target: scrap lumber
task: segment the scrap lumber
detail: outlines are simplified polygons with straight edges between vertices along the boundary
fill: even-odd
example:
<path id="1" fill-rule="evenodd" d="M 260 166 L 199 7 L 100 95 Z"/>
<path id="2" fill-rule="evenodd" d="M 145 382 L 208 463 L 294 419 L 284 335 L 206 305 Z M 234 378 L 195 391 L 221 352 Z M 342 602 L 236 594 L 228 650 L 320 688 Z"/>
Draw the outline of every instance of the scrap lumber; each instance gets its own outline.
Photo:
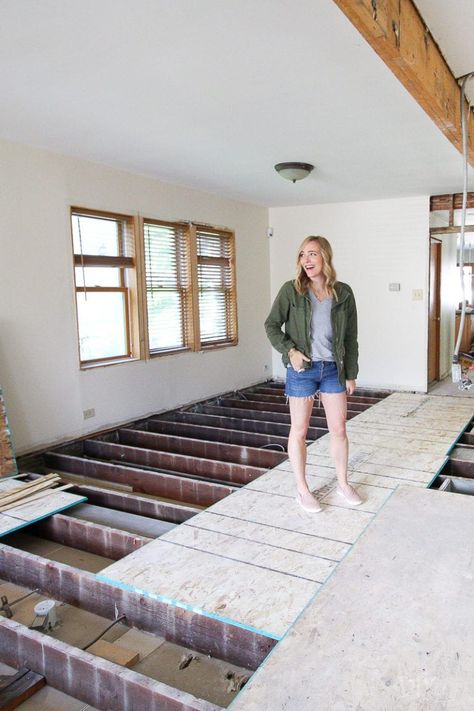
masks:
<path id="1" fill-rule="evenodd" d="M 60 481 L 60 477 L 54 474 L 53 477 L 47 479 L 46 481 L 42 480 L 37 480 L 29 485 L 16 489 L 16 493 L 4 492 L 0 497 L 0 511 L 3 511 L 14 506 L 26 503 L 34 498 L 32 497 L 45 489 L 49 490 Z M 48 491 L 44 492 L 46 496 L 50 492 Z"/>
<path id="2" fill-rule="evenodd" d="M 38 499 L 43 498 L 47 496 L 51 493 L 55 493 L 61 491 L 67 490 L 74 487 L 72 484 L 68 484 L 61 486 L 57 486 L 53 488 L 49 488 L 45 491 L 41 491 L 37 492 L 25 497 L 18 501 L 12 502 L 9 504 L 0 506 L 0 512 L 6 511 L 17 507 L 25 505 L 29 503 Z"/>
<path id="3" fill-rule="evenodd" d="M 55 474 L 50 474 L 45 476 L 40 479 L 36 479 L 32 481 L 22 484 L 12 489 L 1 491 L 0 496 L 0 503 L 6 498 L 17 494 L 26 495 L 30 489 L 35 489 L 39 483 L 45 483 L 46 481 L 59 480 L 59 475 Z"/>
<path id="4" fill-rule="evenodd" d="M 16 708 L 25 701 L 32 696 L 41 688 L 46 684 L 44 676 L 36 673 L 25 667 L 13 674 L 0 676 L 0 711 L 10 711 Z"/>

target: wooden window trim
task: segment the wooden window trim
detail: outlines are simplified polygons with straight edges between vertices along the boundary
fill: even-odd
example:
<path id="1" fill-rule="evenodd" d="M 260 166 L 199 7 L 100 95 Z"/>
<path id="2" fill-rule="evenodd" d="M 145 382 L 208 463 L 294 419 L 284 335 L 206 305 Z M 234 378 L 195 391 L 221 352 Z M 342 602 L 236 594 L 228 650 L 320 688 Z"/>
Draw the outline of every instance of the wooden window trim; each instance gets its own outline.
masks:
<path id="1" fill-rule="evenodd" d="M 206 233 L 214 234 L 229 241 L 230 253 L 230 257 L 213 257 L 199 256 L 197 259 L 199 264 L 219 265 L 225 267 L 230 267 L 232 279 L 232 284 L 230 288 L 224 290 L 226 306 L 226 330 L 229 337 L 221 340 L 210 343 L 200 343 L 196 350 L 204 351 L 216 348 L 232 347 L 238 344 L 237 301 L 236 276 L 235 249 L 235 233 L 231 230 L 218 228 L 203 224 L 196 223 L 195 228 L 195 235 L 199 229 Z M 198 289 L 197 268 L 196 270 L 196 289 Z M 195 239 L 196 250 L 197 248 L 197 239 Z"/>
<path id="2" fill-rule="evenodd" d="M 79 363 L 81 369 L 88 369 L 99 366 L 111 365 L 138 360 L 141 356 L 143 351 L 140 339 L 140 311 L 138 303 L 139 262 L 137 258 L 139 251 L 138 225 L 137 218 L 127 214 L 70 206 L 71 240 L 73 259 L 75 294 L 84 293 L 122 293 L 124 297 L 124 322 L 126 342 L 128 346 L 128 352 L 108 358 L 82 359 L 79 343 L 79 326 L 77 302 L 76 297 L 76 327 L 77 331 Z M 119 256 L 80 254 L 74 253 L 74 244 L 72 223 L 74 216 L 109 219 L 118 223 L 119 231 Z M 108 286 L 77 286 L 75 269 L 79 267 L 109 267 L 119 269 L 119 277 L 121 286 L 116 287 Z M 123 254 L 125 243 L 128 238 L 133 248 L 134 258 Z M 124 234 L 124 223 L 127 230 L 129 234 Z"/>
<path id="3" fill-rule="evenodd" d="M 84 266 L 85 267 L 98 267 L 131 268 L 135 267 L 135 259 L 131 257 L 117 256 L 118 257 L 110 256 L 91 255 L 83 254 L 82 256 L 74 253 L 74 265 L 78 267 Z"/>
<path id="4" fill-rule="evenodd" d="M 216 227 L 201 223 L 161 220 L 144 217 L 140 219 L 142 240 L 144 246 L 144 225 L 149 224 L 180 228 L 184 233 L 188 258 L 187 263 L 188 272 L 186 281 L 188 285 L 183 302 L 183 317 L 185 326 L 186 342 L 185 347 L 180 347 L 151 351 L 149 341 L 146 276 L 145 275 L 145 255 L 141 256 L 143 280 L 142 284 L 144 324 L 145 335 L 144 340 L 146 351 L 146 358 L 150 359 L 185 352 L 200 352 L 235 346 L 238 342 L 236 277 L 235 258 L 235 234 L 231 230 Z M 209 343 L 202 343 L 200 330 L 198 264 L 217 265 L 230 268 L 232 276 L 232 286 L 225 290 L 226 310 L 226 328 L 229 338 Z M 198 230 L 221 237 L 229 238 L 230 250 L 230 257 L 199 257 L 197 253 L 197 234 Z"/>

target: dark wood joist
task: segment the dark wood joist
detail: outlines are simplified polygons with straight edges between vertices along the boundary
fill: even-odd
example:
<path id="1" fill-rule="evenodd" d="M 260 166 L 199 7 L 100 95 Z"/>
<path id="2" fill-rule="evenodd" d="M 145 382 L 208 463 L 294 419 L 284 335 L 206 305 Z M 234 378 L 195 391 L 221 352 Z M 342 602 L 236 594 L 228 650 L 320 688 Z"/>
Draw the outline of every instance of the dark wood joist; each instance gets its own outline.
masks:
<path id="1" fill-rule="evenodd" d="M 249 483 L 265 472 L 264 468 L 220 461 L 185 455 L 177 453 L 163 452 L 151 449 L 95 440 L 85 440 L 84 445 L 84 454 L 95 458 L 126 462 L 136 465 L 142 465 L 177 473 L 189 477 L 197 476 L 212 480 L 240 485 Z"/>
<path id="2" fill-rule="evenodd" d="M 136 593 L 130 592 L 97 579 L 95 575 L 68 565 L 51 561 L 31 553 L 0 543 L 0 578 L 31 589 L 38 589 L 47 596 L 112 620 L 116 618 L 116 612 L 126 615 L 128 624 L 141 630 L 162 636 L 167 640 L 246 668 L 254 671 L 275 645 L 275 640 L 248 629 L 222 622 L 213 618 Z"/>
<path id="3" fill-rule="evenodd" d="M 188 520 L 202 509 L 189 506 L 183 506 L 167 502 L 163 502 L 139 495 L 86 484 L 76 484 L 68 491 L 75 494 L 86 496 L 89 503 L 113 509 L 119 511 L 123 511 L 178 524 Z M 68 475 L 62 475 L 66 481 Z"/>
<path id="4" fill-rule="evenodd" d="M 460 86 L 450 69 L 434 39 L 412 0 L 333 0 L 417 102 L 457 149 L 462 152 L 462 139 L 460 101 L 461 91 Z M 468 161 L 474 167 L 474 114 L 470 110 L 467 114 L 468 120 Z"/>
<path id="5" fill-rule="evenodd" d="M 227 408 L 231 407 L 240 408 L 245 408 L 251 410 L 256 410 L 272 412 L 289 413 L 289 407 L 283 402 L 276 403 L 271 401 L 263 400 L 258 401 L 251 398 L 244 401 L 240 399 L 227 398 L 220 401 L 220 406 Z M 367 409 L 372 405 L 366 405 L 362 403 L 348 403 L 348 417 L 354 416 Z M 323 406 L 319 407 L 316 400 L 312 411 L 315 416 L 321 416 L 325 413 Z M 265 396 L 270 398 L 272 396 Z"/>
<path id="6" fill-rule="evenodd" d="M 442 471 L 443 474 L 452 474 L 456 476 L 461 476 L 467 478 L 474 479 L 474 462 L 458 459 L 451 457 Z"/>
<path id="7" fill-rule="evenodd" d="M 178 435 L 184 437 L 194 438 L 204 440 L 211 440 L 249 447 L 258 447 L 267 446 L 271 444 L 278 444 L 286 448 L 287 442 L 287 437 L 281 437 L 276 434 L 267 434 L 260 431 L 253 433 L 245 431 L 241 429 L 233 429 L 220 427 L 216 424 L 213 426 L 207 426 L 203 424 L 195 424 L 162 419 L 154 419 L 147 422 L 147 430 L 153 432 Z"/>
<path id="8" fill-rule="evenodd" d="M 44 676 L 49 685 L 86 703 L 102 709 L 113 711 L 137 711 L 142 709 L 148 711 L 219 711 L 220 707 L 116 664 L 24 626 L 14 620 L 0 619 L 0 626 L 2 643 L 0 657 L 6 663 L 15 667 L 24 665 L 36 673 Z"/>
<path id="9" fill-rule="evenodd" d="M 214 460 L 225 463 L 243 464 L 267 469 L 276 466 L 286 459 L 286 454 L 264 449 L 215 441 L 184 437 L 177 435 L 148 432 L 126 428 L 118 429 L 118 435 L 120 443 L 134 447 L 141 447 L 158 450 L 162 452 L 171 452 L 209 460 Z"/>
<path id="10" fill-rule="evenodd" d="M 152 541 L 152 538 L 124 532 L 108 526 L 78 519 L 62 514 L 56 514 L 33 525 L 28 531 L 32 534 L 81 550 L 115 560 L 119 560 Z"/>
<path id="11" fill-rule="evenodd" d="M 239 405 L 234 401 L 232 406 L 216 405 L 209 405 L 203 406 L 197 414 L 207 414 L 220 417 L 241 419 L 242 420 L 253 420 L 258 423 L 263 422 L 285 424 L 290 424 L 290 418 L 289 411 L 280 411 L 276 412 L 268 410 L 259 411 L 247 406 L 242 400 Z M 310 426 L 323 428 L 327 428 L 326 417 L 317 415 L 310 418 Z"/>
<path id="12" fill-rule="evenodd" d="M 268 436 L 275 434 L 283 437 L 287 439 L 289 430 L 289 426 L 287 423 L 275 421 L 266 421 L 262 418 L 249 418 L 236 416 L 235 412 L 233 417 L 219 411 L 219 407 L 213 410 L 218 414 L 213 414 L 201 412 L 181 412 L 171 413 L 164 418 L 168 422 L 205 426 L 211 429 L 218 428 L 230 429 L 234 431 L 239 430 L 249 433 L 264 433 Z M 154 423 L 162 421 L 162 418 L 149 418 L 148 426 L 153 426 Z"/>
<path id="13" fill-rule="evenodd" d="M 266 402 L 275 402 L 286 403 L 286 397 L 284 393 L 284 386 L 280 389 L 275 388 L 269 389 L 265 389 L 264 393 L 261 388 L 254 391 L 246 393 L 246 399 L 251 401 Z M 371 406 L 380 402 L 380 398 L 369 396 L 351 395 L 353 396 L 347 396 L 348 408 L 353 404 L 363 404 Z"/>
<path id="14" fill-rule="evenodd" d="M 165 498 L 192 503 L 201 506 L 209 506 L 224 498 L 236 489 L 226 484 L 207 482 L 189 478 L 183 478 L 170 474 L 121 465 L 54 452 L 49 452 L 44 455 L 46 467 L 52 469 L 119 484 L 130 486 L 135 491 Z"/>

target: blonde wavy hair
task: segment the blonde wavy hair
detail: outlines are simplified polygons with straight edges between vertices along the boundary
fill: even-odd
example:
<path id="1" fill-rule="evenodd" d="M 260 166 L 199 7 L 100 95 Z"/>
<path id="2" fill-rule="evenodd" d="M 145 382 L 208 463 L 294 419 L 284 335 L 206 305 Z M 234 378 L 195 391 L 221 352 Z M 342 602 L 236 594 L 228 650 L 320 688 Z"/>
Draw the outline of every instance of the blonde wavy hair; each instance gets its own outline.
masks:
<path id="1" fill-rule="evenodd" d="M 295 288 L 300 295 L 303 295 L 307 290 L 311 281 L 300 262 L 300 256 L 301 252 L 309 243 L 313 242 L 317 243 L 323 259 L 323 272 L 325 279 L 325 286 L 327 293 L 337 300 L 337 295 L 335 289 L 335 285 L 337 281 L 336 272 L 332 263 L 333 254 L 331 246 L 328 240 L 321 236 L 308 236 L 303 241 L 298 249 L 296 263 L 296 277 L 294 281 Z"/>

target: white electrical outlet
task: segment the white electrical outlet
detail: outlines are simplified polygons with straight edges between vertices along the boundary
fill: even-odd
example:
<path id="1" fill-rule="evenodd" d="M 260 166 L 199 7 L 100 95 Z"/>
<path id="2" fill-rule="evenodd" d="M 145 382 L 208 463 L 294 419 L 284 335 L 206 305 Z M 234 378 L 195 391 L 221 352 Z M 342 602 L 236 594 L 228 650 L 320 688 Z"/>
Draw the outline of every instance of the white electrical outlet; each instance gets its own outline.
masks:
<path id="1" fill-rule="evenodd" d="M 412 292 L 412 300 L 423 300 L 423 290 L 421 289 L 413 289 Z"/>
<path id="2" fill-rule="evenodd" d="M 94 408 L 91 408 L 83 410 L 83 418 L 84 420 L 95 417 L 95 410 Z"/>

